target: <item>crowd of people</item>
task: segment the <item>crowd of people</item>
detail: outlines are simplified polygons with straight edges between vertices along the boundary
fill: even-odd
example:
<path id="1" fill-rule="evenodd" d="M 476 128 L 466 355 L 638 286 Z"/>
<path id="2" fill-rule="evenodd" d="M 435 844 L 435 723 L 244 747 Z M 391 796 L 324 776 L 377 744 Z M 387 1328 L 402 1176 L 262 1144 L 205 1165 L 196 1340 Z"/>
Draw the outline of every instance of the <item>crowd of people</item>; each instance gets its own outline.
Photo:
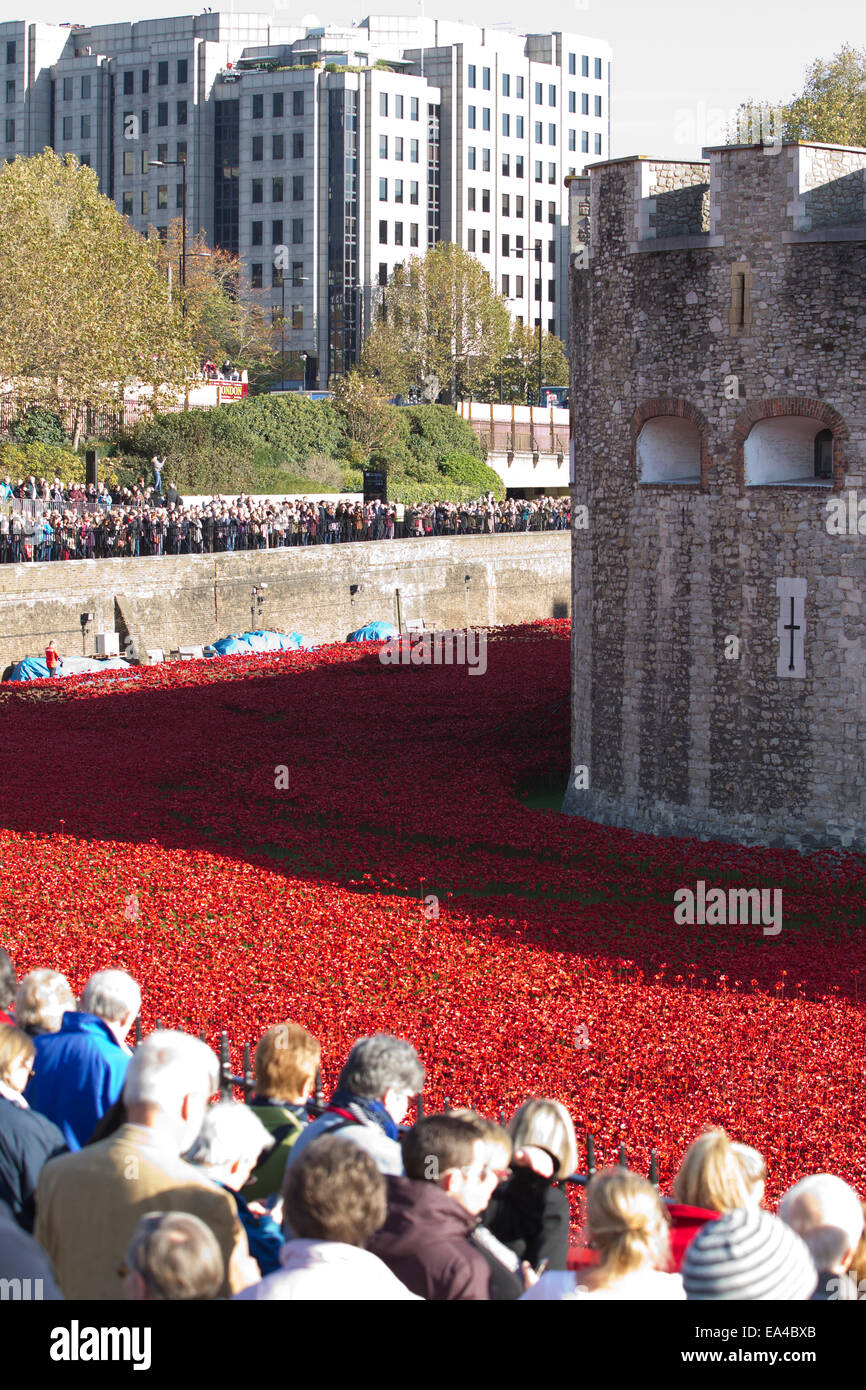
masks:
<path id="1" fill-rule="evenodd" d="M 762 1155 L 716 1128 L 700 1134 L 685 1153 L 669 1199 L 625 1166 L 606 1167 L 589 1178 L 581 1238 L 573 1242 L 566 1185 L 577 1163 L 575 1131 L 568 1109 L 552 1099 L 527 1098 L 505 1128 L 469 1109 L 430 1114 L 403 1124 L 426 1076 L 413 1045 L 384 1033 L 355 1041 L 327 1105 L 310 1101 L 323 1052 L 319 1040 L 297 1022 L 278 1023 L 266 1030 L 255 1051 L 255 1090 L 247 1103 L 226 1099 L 210 1103 L 218 1081 L 218 1060 L 205 1043 L 182 1032 L 157 1030 L 131 1050 L 127 1043 L 142 1002 L 139 985 L 120 969 L 95 972 L 77 1002 L 65 976 L 49 968 L 33 970 L 18 981 L 9 955 L 0 948 L 0 1280 L 40 1279 L 43 1298 L 107 1300 L 698 1300 L 854 1300 L 866 1271 L 864 1208 L 855 1190 L 833 1174 L 808 1174 L 784 1194 L 776 1216 L 763 1207 L 766 1172 Z"/>
<path id="2" fill-rule="evenodd" d="M 154 486 L 139 478 L 134 486 L 109 491 L 105 483 L 64 487 L 59 480 L 19 480 L 14 489 L 8 477 L 0 481 L 0 563 L 212 553 L 373 540 L 570 529 L 570 499 L 557 497 L 497 500 L 491 495 L 463 503 L 441 501 L 413 505 L 379 501 L 361 502 L 347 498 L 254 500 L 246 494 L 231 500 L 218 495 L 205 502 L 185 503 L 173 481 L 163 492 L 160 460 L 154 460 Z M 8 510 L 1 503 L 13 496 L 43 502 L 41 508 Z"/>

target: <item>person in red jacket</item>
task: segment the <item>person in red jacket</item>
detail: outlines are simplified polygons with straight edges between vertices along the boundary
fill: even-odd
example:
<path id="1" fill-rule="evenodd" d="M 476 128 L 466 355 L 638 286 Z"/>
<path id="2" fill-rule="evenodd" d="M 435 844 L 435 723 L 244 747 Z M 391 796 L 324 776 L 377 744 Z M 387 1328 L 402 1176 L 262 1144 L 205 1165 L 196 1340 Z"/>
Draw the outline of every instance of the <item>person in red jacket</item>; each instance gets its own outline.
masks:
<path id="1" fill-rule="evenodd" d="M 52 639 L 45 650 L 45 658 L 49 676 L 52 677 L 59 675 L 59 668 L 60 660 L 57 648 Z"/>

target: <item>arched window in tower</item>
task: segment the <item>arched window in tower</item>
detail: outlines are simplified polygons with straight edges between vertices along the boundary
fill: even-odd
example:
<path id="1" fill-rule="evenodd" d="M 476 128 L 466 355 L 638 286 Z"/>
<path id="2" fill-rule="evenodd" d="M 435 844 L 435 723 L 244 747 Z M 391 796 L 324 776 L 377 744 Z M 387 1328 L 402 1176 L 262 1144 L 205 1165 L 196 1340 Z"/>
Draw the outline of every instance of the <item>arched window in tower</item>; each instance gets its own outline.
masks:
<path id="1" fill-rule="evenodd" d="M 744 472 L 746 486 L 767 486 L 802 485 L 831 486 L 833 478 L 833 437 L 830 429 L 822 429 L 813 418 L 805 416 L 781 416 L 760 420 L 753 426 L 744 443 Z"/>
<path id="2" fill-rule="evenodd" d="M 701 437 L 699 429 L 693 422 L 678 416 L 656 416 L 645 422 L 637 439 L 636 456 L 638 481 L 642 484 L 653 483 L 666 483 L 684 485 L 701 485 Z"/>
<path id="3" fill-rule="evenodd" d="M 814 443 L 814 475 L 816 479 L 824 481 L 832 481 L 833 475 L 833 437 L 831 429 L 823 429 L 816 435 Z"/>

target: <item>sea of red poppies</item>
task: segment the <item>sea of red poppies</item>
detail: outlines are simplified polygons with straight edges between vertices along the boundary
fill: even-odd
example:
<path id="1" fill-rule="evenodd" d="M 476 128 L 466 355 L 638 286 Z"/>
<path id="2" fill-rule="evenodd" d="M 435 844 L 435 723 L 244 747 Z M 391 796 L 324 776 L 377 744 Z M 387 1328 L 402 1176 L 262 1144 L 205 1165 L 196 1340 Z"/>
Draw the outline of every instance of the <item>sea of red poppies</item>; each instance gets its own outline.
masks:
<path id="1" fill-rule="evenodd" d="M 866 1056 L 861 986 L 866 994 L 866 860 L 852 855 L 818 855 L 633 835 L 523 805 L 523 788 L 564 784 L 569 768 L 569 624 L 553 621 L 492 634 L 483 678 L 456 666 L 384 666 L 372 645 L 196 662 L 0 687 L 0 718 L 5 752 L 0 840 L 0 937 L 20 972 L 41 964 L 63 970 L 78 989 L 93 968 L 121 965 L 142 982 L 145 1031 L 156 1022 L 232 1037 L 233 1059 L 273 1021 L 293 1016 L 322 1038 L 326 1088 L 355 1036 L 381 1029 L 412 1039 L 427 1067 L 426 1105 L 473 1104 L 490 1115 L 509 1111 L 530 1093 L 553 1096 L 568 1104 L 580 1135 L 591 1130 L 603 1162 L 625 1142 L 630 1163 L 645 1172 L 654 1146 L 665 1191 L 685 1147 L 704 1123 L 719 1123 L 766 1154 L 771 1198 L 803 1172 L 829 1170 L 858 1183 L 866 1162 L 859 1092 Z M 759 926 L 677 926 L 673 893 L 700 880 L 714 886 L 781 888 L 784 929 L 771 938 Z"/>

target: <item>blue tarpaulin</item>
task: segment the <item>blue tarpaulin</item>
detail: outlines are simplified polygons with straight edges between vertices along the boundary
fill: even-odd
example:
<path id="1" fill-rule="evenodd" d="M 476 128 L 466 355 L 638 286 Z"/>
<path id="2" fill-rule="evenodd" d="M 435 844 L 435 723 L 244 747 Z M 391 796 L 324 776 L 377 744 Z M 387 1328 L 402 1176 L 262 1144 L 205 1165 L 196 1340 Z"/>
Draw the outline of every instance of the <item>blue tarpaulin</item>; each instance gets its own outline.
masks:
<path id="1" fill-rule="evenodd" d="M 393 624 L 385 622 L 371 622 L 349 634 L 347 642 L 362 642 L 380 640 L 385 640 L 397 635 L 398 630 Z"/>
<path id="2" fill-rule="evenodd" d="M 131 662 L 119 657 L 102 660 L 80 657 L 63 657 L 60 663 L 60 678 L 83 673 L 100 672 L 107 670 L 125 670 L 130 668 Z M 12 665 L 8 680 L 20 681 L 50 677 L 44 657 L 28 657 Z"/>
<path id="3" fill-rule="evenodd" d="M 204 649 L 206 654 L 226 655 L 249 654 L 256 652 L 272 652 L 288 650 L 308 650 L 314 645 L 298 633 L 286 633 L 262 630 L 229 635 L 218 640 Z"/>

